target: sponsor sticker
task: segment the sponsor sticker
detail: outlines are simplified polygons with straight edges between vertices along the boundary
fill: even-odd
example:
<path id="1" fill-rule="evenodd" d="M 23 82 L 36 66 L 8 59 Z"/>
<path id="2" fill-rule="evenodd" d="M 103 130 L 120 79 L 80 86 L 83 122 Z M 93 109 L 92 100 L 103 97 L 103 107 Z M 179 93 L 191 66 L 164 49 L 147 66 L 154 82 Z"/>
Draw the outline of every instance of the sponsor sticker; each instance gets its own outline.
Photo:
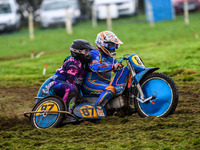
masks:
<path id="1" fill-rule="evenodd" d="M 102 108 L 98 106 L 97 107 L 97 112 L 98 116 L 105 116 L 105 115 Z"/>

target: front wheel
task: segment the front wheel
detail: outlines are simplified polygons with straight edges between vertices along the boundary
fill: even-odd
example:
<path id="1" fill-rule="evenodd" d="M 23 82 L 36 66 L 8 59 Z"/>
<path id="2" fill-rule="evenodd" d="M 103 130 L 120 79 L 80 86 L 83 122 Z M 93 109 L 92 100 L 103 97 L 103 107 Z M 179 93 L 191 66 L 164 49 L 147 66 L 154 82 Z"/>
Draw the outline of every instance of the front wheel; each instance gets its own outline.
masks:
<path id="1" fill-rule="evenodd" d="M 154 100 L 153 98 L 152 101 L 148 101 L 144 103 L 142 103 L 135 99 L 134 102 L 136 108 L 139 115 L 142 117 L 150 116 L 165 117 L 173 113 L 175 110 L 177 106 L 178 102 L 178 90 L 176 85 L 174 81 L 169 77 L 165 74 L 161 73 L 151 73 L 144 77 L 140 82 L 141 87 L 145 98 L 150 98 L 148 97 L 154 96 Z M 140 97 L 139 93 L 137 91 L 137 97 Z"/>
<path id="2" fill-rule="evenodd" d="M 45 98 L 37 103 L 33 109 L 32 111 L 37 112 L 30 115 L 31 123 L 34 128 L 38 128 L 42 129 L 43 128 L 47 128 L 58 127 L 60 125 L 64 118 L 64 114 L 62 113 L 45 113 L 40 111 L 53 111 L 55 112 L 60 111 L 64 111 L 65 109 L 64 105 L 61 100 L 58 97 L 50 96 L 46 98 Z"/>

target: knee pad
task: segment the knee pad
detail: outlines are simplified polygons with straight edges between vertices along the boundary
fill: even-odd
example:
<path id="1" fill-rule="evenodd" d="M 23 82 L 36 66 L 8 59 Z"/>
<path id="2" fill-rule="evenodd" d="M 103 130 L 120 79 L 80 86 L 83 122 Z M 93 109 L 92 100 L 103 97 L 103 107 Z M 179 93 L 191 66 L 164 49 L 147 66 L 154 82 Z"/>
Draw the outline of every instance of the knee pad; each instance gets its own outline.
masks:
<path id="1" fill-rule="evenodd" d="M 110 91 L 115 95 L 116 95 L 116 90 L 114 86 L 106 86 L 108 87 L 104 88 Z"/>

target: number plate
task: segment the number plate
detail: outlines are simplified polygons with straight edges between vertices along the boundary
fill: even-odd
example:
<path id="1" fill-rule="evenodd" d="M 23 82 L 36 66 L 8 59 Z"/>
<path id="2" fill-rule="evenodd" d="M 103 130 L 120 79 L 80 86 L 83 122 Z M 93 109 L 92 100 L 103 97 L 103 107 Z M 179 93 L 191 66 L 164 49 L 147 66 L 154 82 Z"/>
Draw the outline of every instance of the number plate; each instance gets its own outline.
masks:
<path id="1" fill-rule="evenodd" d="M 132 60 L 136 65 L 140 66 L 144 66 L 144 65 L 140 59 L 137 55 L 133 55 L 135 56 L 132 56 Z"/>
<path id="2" fill-rule="evenodd" d="M 80 110 L 81 110 L 81 113 L 83 117 L 98 117 L 96 112 L 95 108 L 89 105 L 86 105 L 82 106 Z"/>

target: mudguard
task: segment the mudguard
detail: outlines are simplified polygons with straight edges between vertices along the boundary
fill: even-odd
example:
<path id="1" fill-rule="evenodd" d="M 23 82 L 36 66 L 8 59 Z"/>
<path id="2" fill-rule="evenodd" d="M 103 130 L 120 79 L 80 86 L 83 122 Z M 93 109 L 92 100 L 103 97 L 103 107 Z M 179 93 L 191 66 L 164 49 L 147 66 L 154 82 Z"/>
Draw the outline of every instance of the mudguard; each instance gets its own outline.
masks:
<path id="1" fill-rule="evenodd" d="M 80 104 L 74 108 L 73 112 L 77 117 L 91 119 L 99 119 L 103 118 L 107 116 L 106 111 L 104 107 L 100 105 L 98 105 L 87 103 L 82 103 Z"/>
<path id="2" fill-rule="evenodd" d="M 60 102 L 61 100 L 61 102 L 63 105 L 66 111 L 67 109 L 66 105 L 62 98 L 56 95 L 49 95 L 51 96 L 47 96 L 40 100 L 42 100 L 48 98 L 52 98 L 50 97 L 58 99 Z"/>
<path id="3" fill-rule="evenodd" d="M 136 80 L 133 80 L 131 84 L 132 85 L 134 81 L 136 85 L 138 83 L 140 82 L 140 81 L 144 76 L 145 75 L 149 73 L 151 73 L 159 69 L 158 67 L 152 67 L 148 68 L 144 68 L 146 69 L 136 74 L 134 78 Z"/>

